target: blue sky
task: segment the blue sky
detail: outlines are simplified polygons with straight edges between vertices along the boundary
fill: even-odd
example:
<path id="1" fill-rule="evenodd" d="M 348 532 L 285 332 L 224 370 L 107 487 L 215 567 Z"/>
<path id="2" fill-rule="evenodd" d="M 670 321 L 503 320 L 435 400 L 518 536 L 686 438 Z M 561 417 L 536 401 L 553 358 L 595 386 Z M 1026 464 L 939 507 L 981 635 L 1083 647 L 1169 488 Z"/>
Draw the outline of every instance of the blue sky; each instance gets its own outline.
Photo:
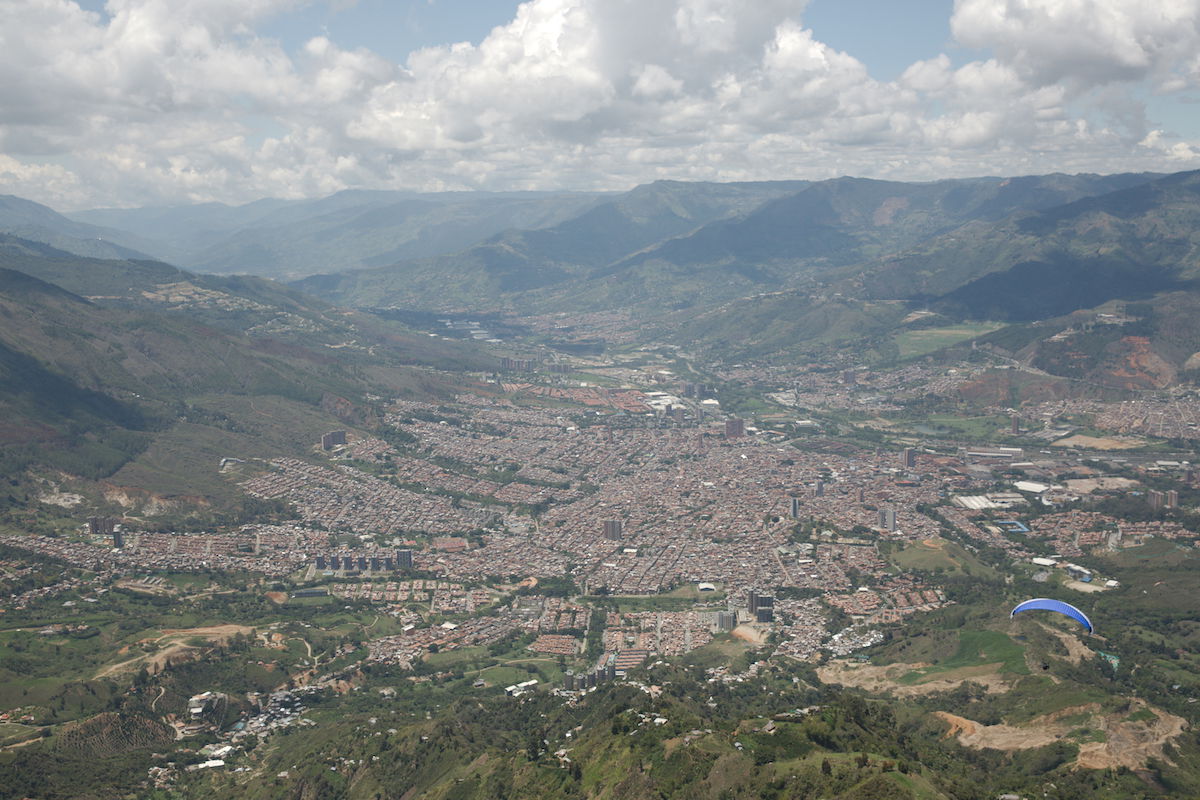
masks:
<path id="1" fill-rule="evenodd" d="M 223 0 L 25 0 L 8 8 L 0 34 L 0 189 L 63 208 L 323 195 L 343 188 L 464 189 L 619 189 L 659 178 L 710 180 L 830 177 L 841 174 L 911 180 L 963 175 L 1183 170 L 1200 166 L 1200 0 L 529 0 Z"/>

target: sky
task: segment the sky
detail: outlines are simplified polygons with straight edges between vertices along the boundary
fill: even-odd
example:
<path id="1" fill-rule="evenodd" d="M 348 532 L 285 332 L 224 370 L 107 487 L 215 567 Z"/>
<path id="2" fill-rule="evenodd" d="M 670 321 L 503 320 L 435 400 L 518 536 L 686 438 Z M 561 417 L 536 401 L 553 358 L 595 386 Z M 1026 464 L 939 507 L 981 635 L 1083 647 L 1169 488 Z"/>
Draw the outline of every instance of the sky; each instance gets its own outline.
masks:
<path id="1" fill-rule="evenodd" d="M 622 190 L 655 180 L 823 179 L 843 175 L 900 180 L 1069 172 L 1177 171 L 1200 168 L 1200 0 L 527 0 L 0 0 L 0 191 L 66 209 L 325 196 L 350 187 L 416 190 Z"/>

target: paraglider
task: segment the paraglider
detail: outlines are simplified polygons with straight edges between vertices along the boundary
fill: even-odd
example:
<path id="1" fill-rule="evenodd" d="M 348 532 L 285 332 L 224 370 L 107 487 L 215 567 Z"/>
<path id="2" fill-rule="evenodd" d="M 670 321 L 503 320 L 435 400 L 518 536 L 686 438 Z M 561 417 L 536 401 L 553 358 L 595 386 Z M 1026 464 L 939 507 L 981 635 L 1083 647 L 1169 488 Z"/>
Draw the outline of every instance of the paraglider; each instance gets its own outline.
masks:
<path id="1" fill-rule="evenodd" d="M 1034 610 L 1042 610 L 1053 611 L 1075 619 L 1085 626 L 1089 634 L 1093 632 L 1092 624 L 1086 615 L 1080 610 L 1071 604 L 1058 600 L 1046 598 L 1036 598 L 1022 602 L 1015 607 L 1010 614 L 1010 618 L 1014 618 L 1019 613 Z"/>

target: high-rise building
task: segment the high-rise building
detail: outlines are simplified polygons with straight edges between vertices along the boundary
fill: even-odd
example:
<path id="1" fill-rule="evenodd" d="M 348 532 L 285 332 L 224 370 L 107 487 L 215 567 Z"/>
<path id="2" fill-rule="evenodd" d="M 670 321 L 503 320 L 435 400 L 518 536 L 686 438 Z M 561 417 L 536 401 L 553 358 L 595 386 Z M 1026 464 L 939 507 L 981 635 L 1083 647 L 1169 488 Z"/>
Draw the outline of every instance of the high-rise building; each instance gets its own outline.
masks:
<path id="1" fill-rule="evenodd" d="M 774 621 L 774 614 L 773 607 L 760 607 L 755 613 L 755 620 L 759 623 L 770 623 Z"/>
<path id="2" fill-rule="evenodd" d="M 1163 509 L 1165 501 L 1165 495 L 1162 491 L 1154 490 L 1149 490 L 1147 494 L 1148 503 L 1152 511 L 1158 511 Z"/>
<path id="3" fill-rule="evenodd" d="M 605 520 L 603 523 L 603 535 L 605 539 L 614 540 L 621 540 L 623 537 L 623 520 Z"/>
<path id="4" fill-rule="evenodd" d="M 410 549 L 400 549 L 395 552 L 396 568 L 400 570 L 411 570 L 413 567 L 413 551 Z"/>
<path id="5" fill-rule="evenodd" d="M 745 424 L 743 419 L 735 417 L 725 420 L 725 438 L 735 438 L 745 436 Z"/>
<path id="6" fill-rule="evenodd" d="M 825 486 L 823 480 L 817 480 L 813 485 L 813 497 L 823 497 L 825 493 Z"/>
<path id="7" fill-rule="evenodd" d="M 767 609 L 773 609 L 774 605 L 774 599 L 773 595 L 766 595 L 760 594 L 755 590 L 750 590 L 748 597 L 748 611 L 752 616 L 756 616 L 760 610 Z"/>
<path id="8" fill-rule="evenodd" d="M 507 357 L 501 358 L 501 369 L 512 371 L 532 371 L 537 367 L 538 363 L 535 359 L 522 359 Z"/>
<path id="9" fill-rule="evenodd" d="M 912 448 L 903 448 L 901 455 L 901 465 L 908 470 L 916 467 L 916 450 Z"/>
<path id="10" fill-rule="evenodd" d="M 736 627 L 737 621 L 737 614 L 732 611 L 718 611 L 716 617 L 716 626 L 719 631 L 726 632 L 731 631 Z"/>
<path id="11" fill-rule="evenodd" d="M 1165 508 L 1170 509 L 1177 509 L 1179 506 L 1179 492 L 1173 489 L 1166 492 L 1165 504 Z"/>
<path id="12" fill-rule="evenodd" d="M 1019 416 L 1013 415 L 1011 419 L 1010 431 L 1011 435 L 1018 435 L 1020 431 L 1019 425 L 1020 421 Z"/>
<path id="13" fill-rule="evenodd" d="M 792 519 L 798 519 L 800 516 L 802 507 L 801 498 L 797 497 L 792 497 L 790 500 L 790 515 Z"/>
<path id="14" fill-rule="evenodd" d="M 322 448 L 325 450 L 331 450 L 334 446 L 345 445 L 347 442 L 346 430 L 338 430 L 329 432 L 323 435 L 321 441 Z"/>
<path id="15" fill-rule="evenodd" d="M 897 529 L 896 512 L 894 508 L 881 508 L 879 511 L 879 526 L 889 531 L 893 531 Z"/>
<path id="16" fill-rule="evenodd" d="M 111 532 L 113 547 L 119 549 L 123 548 L 124 544 L 123 532 L 119 526 L 115 526 Z"/>

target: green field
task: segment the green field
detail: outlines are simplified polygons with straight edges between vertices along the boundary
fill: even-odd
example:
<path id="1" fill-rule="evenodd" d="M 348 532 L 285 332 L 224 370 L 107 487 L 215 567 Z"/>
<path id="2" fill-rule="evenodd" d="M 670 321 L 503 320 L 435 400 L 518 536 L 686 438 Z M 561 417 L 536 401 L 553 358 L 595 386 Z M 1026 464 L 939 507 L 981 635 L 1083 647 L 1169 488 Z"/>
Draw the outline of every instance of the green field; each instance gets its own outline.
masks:
<path id="1" fill-rule="evenodd" d="M 928 540 L 932 543 L 916 542 L 892 554 L 890 558 L 895 565 L 905 570 L 932 572 L 941 569 L 950 574 L 967 575 L 991 578 L 996 577 L 995 570 L 982 563 L 974 556 L 956 543 L 940 539 Z"/>
<path id="2" fill-rule="evenodd" d="M 690 652 L 684 657 L 683 663 L 709 668 L 724 666 L 734 668 L 737 672 L 739 667 L 743 670 L 748 663 L 748 659 L 746 655 L 750 648 L 747 644 L 728 635 L 722 635 L 705 645 Z"/>
<path id="3" fill-rule="evenodd" d="M 487 657 L 487 650 L 483 647 L 465 647 L 457 649 L 431 653 L 426 656 L 425 662 L 431 666 L 440 669 L 445 669 Z"/>
<path id="4" fill-rule="evenodd" d="M 1000 323 L 982 322 L 984 323 L 964 324 L 943 327 L 904 331 L 896 336 L 894 341 L 898 348 L 900 357 L 906 358 L 924 355 L 954 344 L 981 336 L 1003 327 Z"/>
<path id="5" fill-rule="evenodd" d="M 909 672 L 900 679 L 900 683 L 917 684 L 955 670 L 997 664 L 1001 673 L 1030 674 L 1025 662 L 1025 648 L 1003 633 L 989 630 L 959 631 L 959 646 L 954 655 L 932 666 Z"/>

